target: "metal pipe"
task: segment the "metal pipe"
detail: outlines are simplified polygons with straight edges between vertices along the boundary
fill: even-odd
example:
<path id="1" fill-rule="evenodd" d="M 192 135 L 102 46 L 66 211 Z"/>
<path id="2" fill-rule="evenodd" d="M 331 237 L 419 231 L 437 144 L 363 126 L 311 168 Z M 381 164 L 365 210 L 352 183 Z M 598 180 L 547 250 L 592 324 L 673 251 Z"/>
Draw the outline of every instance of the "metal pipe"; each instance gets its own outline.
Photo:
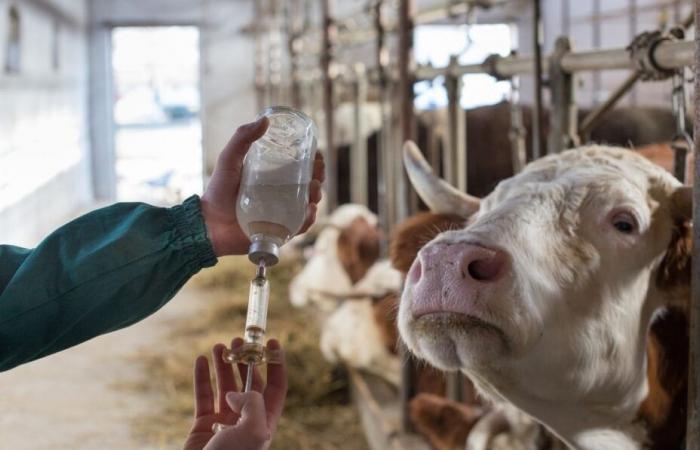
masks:
<path id="1" fill-rule="evenodd" d="M 575 101 L 575 90 L 574 75 L 561 69 L 561 59 L 572 49 L 568 37 L 560 37 L 556 40 L 554 53 L 550 60 L 549 83 L 551 97 L 552 113 L 550 119 L 550 130 L 548 138 L 547 149 L 548 154 L 559 153 L 578 144 L 578 135 L 576 131 L 577 119 L 577 109 Z"/>
<path id="2" fill-rule="evenodd" d="M 447 143 L 444 161 L 445 172 L 447 176 L 446 179 L 449 183 L 455 186 L 463 192 L 467 191 L 466 169 L 467 163 L 466 134 L 466 124 L 465 111 L 460 105 L 460 96 L 462 89 L 462 80 L 460 76 L 449 75 L 445 80 L 445 86 L 447 93 L 448 100 L 447 111 L 448 116 L 447 125 Z M 451 57 L 451 65 L 456 65 L 456 56 Z"/>
<path id="3" fill-rule="evenodd" d="M 584 117 L 581 123 L 579 133 L 581 137 L 582 141 L 588 141 L 587 137 L 590 133 L 600 122 L 603 116 L 614 107 L 618 100 L 624 96 L 635 84 L 641 76 L 639 72 L 635 71 L 626 78 L 621 85 L 616 88 L 605 101 Z"/>
<path id="4" fill-rule="evenodd" d="M 354 66 L 354 79 L 352 83 L 353 109 L 353 144 L 351 150 L 351 201 L 357 204 L 368 205 L 368 161 L 367 134 L 364 128 L 364 108 L 367 98 L 367 86 L 366 73 L 362 64 L 358 64 Z"/>
<path id="5" fill-rule="evenodd" d="M 700 254 L 700 226 L 694 226 L 693 231 L 693 258 L 695 262 L 692 266 L 691 291 L 691 302 L 689 306 L 689 352 L 688 393 L 686 443 L 686 450 L 697 450 L 700 446 L 700 265 L 697 258 Z M 700 111 L 698 107 L 700 103 L 700 33 L 695 32 L 695 51 L 694 84 L 695 107 L 694 130 L 695 148 L 700 148 Z M 700 224 L 700 158 L 696 157 L 694 163 L 693 204 L 693 223 Z M 695 23 L 700 23 L 700 0 L 695 0 Z"/>
<path id="6" fill-rule="evenodd" d="M 325 157 L 326 177 L 325 181 L 326 193 L 326 202 L 328 210 L 331 211 L 335 209 L 337 205 L 337 186 L 336 182 L 337 166 L 337 150 L 334 143 L 334 121 L 333 82 L 331 70 L 334 29 L 334 25 L 332 17 L 332 0 L 321 0 L 321 7 L 323 19 L 323 49 L 320 60 L 323 76 L 323 106 L 325 118 L 325 141 L 326 152 Z"/>
<path id="7" fill-rule="evenodd" d="M 526 129 L 523 122 L 523 116 L 520 97 L 519 77 L 511 77 L 510 119 L 509 140 L 510 140 L 512 165 L 514 174 L 519 173 L 525 165 L 527 153 L 526 148 Z"/>
<path id="8" fill-rule="evenodd" d="M 597 107 L 586 116 L 582 121 L 579 134 L 582 140 L 587 141 L 587 137 L 590 133 L 600 122 L 605 113 L 612 109 L 617 102 L 628 92 L 633 88 L 635 84 L 641 77 L 640 71 L 634 71 L 612 92 L 605 102 Z M 693 14 L 691 12 L 679 25 L 686 31 L 693 23 Z M 636 21 L 633 21 L 631 26 L 636 31 Z M 632 1 L 630 8 L 636 8 L 636 4 Z"/>
<path id="9" fill-rule="evenodd" d="M 538 159 L 543 153 L 541 143 L 541 134 L 543 114 L 543 94 L 542 75 L 543 71 L 542 50 L 542 33 L 541 6 L 540 0 L 533 0 L 533 53 L 534 57 L 533 62 L 534 88 L 534 105 L 532 119 L 532 145 L 533 159 Z"/>
<path id="10" fill-rule="evenodd" d="M 414 0 L 400 0 L 399 7 L 399 39 L 398 64 L 399 78 L 398 82 L 399 96 L 399 126 L 400 140 L 396 148 L 392 148 L 390 152 L 395 174 L 396 188 L 395 220 L 399 221 L 403 220 L 412 212 L 417 210 L 417 198 L 413 190 L 409 189 L 409 182 L 403 167 L 401 153 L 403 143 L 408 140 L 415 140 L 415 122 L 413 102 L 414 98 L 413 89 L 414 81 L 411 73 L 413 68 L 413 26 Z"/>
<path id="11" fill-rule="evenodd" d="M 578 52 L 567 54 L 562 60 L 562 69 L 569 72 L 575 72 L 597 70 L 636 69 L 628 51 L 625 47 L 612 49 Z M 689 41 L 663 41 L 656 46 L 653 52 L 653 57 L 656 63 L 663 69 L 674 69 L 694 64 L 694 43 Z M 462 65 L 454 67 L 438 68 L 423 66 L 418 67 L 416 71 L 416 79 L 420 81 L 450 74 L 459 75 L 467 74 L 488 73 L 487 69 L 481 64 Z M 496 72 L 502 77 L 510 77 L 515 75 L 532 73 L 535 58 L 528 56 L 499 58 L 495 63 Z M 542 67 L 543 71 L 549 69 L 548 61 L 544 58 Z"/>

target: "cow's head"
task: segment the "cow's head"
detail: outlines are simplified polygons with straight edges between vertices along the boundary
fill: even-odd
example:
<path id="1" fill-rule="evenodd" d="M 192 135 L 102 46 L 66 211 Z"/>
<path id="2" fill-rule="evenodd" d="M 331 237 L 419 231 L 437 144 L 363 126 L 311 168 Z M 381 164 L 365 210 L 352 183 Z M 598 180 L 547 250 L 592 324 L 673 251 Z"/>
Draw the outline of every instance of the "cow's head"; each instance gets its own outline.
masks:
<path id="1" fill-rule="evenodd" d="M 310 302 L 314 302 L 327 312 L 338 306 L 335 296 L 346 294 L 352 291 L 353 285 L 363 278 L 379 257 L 381 236 L 377 226 L 377 216 L 362 205 L 347 204 L 338 208 L 319 227 L 321 229 L 314 245 L 313 253 L 301 272 L 290 283 L 290 299 L 295 306 L 303 306 Z"/>
<path id="2" fill-rule="evenodd" d="M 648 325 L 656 310 L 685 298 L 688 287 L 690 260 L 687 244 L 690 192 L 666 172 L 629 150 L 596 146 L 580 148 L 531 162 L 522 173 L 501 182 L 493 192 L 482 200 L 463 194 L 436 177 L 412 142 L 404 147 L 404 161 L 414 187 L 434 212 L 460 214 L 466 225 L 440 233 L 420 249 L 408 273 L 399 311 L 399 333 L 412 352 L 440 368 L 465 371 L 481 390 L 496 397 L 504 397 L 567 435 L 566 425 L 545 411 L 553 404 L 582 410 L 616 406 L 616 411 L 606 410 L 609 416 L 633 415 L 646 395 L 645 354 Z M 406 232 L 394 246 L 406 245 L 413 238 Z"/>

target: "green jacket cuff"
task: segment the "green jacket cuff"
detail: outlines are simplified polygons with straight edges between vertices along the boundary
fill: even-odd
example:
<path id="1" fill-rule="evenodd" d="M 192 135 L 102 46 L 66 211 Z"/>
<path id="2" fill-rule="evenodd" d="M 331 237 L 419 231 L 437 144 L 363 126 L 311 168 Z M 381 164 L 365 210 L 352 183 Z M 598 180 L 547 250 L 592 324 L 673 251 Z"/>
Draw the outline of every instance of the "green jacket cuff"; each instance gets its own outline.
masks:
<path id="1" fill-rule="evenodd" d="M 214 266 L 217 262 L 217 258 L 214 252 L 212 244 L 207 232 L 206 224 L 202 215 L 199 196 L 195 195 L 186 199 L 182 204 L 170 208 L 169 212 L 174 225 L 174 229 L 175 237 L 173 245 L 177 248 L 187 253 L 189 257 L 188 259 L 192 261 L 201 268 Z"/>

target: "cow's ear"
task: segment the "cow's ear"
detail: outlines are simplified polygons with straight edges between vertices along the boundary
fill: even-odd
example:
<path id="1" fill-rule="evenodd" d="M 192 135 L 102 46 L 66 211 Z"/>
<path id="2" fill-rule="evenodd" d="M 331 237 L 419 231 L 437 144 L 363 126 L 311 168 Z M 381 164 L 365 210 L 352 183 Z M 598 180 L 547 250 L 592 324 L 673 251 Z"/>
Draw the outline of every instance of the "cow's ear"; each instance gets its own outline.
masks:
<path id="1" fill-rule="evenodd" d="M 455 215 L 427 213 L 420 213 L 409 218 L 397 226 L 392 235 L 389 252 L 390 259 L 393 267 L 403 273 L 407 273 L 421 248 L 439 234 L 445 231 L 464 228 L 466 220 L 462 217 Z"/>
<path id="2" fill-rule="evenodd" d="M 685 186 L 676 189 L 671 198 L 671 212 L 674 222 L 673 233 L 665 256 L 658 271 L 657 284 L 668 296 L 671 305 L 686 307 L 689 300 L 692 262 L 692 227 L 690 221 L 692 217 L 692 188 Z"/>
<path id="3" fill-rule="evenodd" d="M 353 284 L 362 279 L 371 266 L 376 262 L 380 255 L 380 235 L 378 230 L 363 218 L 357 218 L 348 226 L 342 230 L 338 237 L 337 244 L 338 257 Z"/>
<path id="4" fill-rule="evenodd" d="M 676 189 L 671 196 L 671 203 L 672 213 L 678 220 L 692 220 L 693 210 L 693 190 L 692 186 L 683 186 Z"/>

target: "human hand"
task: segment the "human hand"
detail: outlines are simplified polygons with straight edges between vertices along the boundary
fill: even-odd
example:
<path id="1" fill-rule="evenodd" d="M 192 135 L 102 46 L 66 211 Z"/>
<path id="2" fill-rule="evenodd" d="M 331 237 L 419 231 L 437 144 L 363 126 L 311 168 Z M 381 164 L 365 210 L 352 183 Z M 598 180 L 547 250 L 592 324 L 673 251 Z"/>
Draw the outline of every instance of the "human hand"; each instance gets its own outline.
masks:
<path id="1" fill-rule="evenodd" d="M 241 180 L 244 158 L 252 143 L 264 135 L 270 122 L 264 117 L 256 121 L 239 127 L 224 149 L 220 154 L 209 184 L 201 199 L 202 212 L 216 256 L 221 256 L 247 253 L 250 243 L 237 220 L 236 213 L 236 201 Z M 321 199 L 321 184 L 324 179 L 324 164 L 321 153 L 316 153 L 312 179 L 309 186 L 309 203 L 306 214 L 306 219 L 299 233 L 305 232 L 315 221 L 318 203 Z"/>
<path id="2" fill-rule="evenodd" d="M 194 377 L 195 405 L 195 420 L 183 450 L 263 450 L 268 448 L 282 412 L 287 390 L 286 366 L 282 357 L 282 364 L 267 364 L 267 385 L 263 384 L 262 377 L 256 365 L 251 392 L 245 393 L 238 392 L 232 366 L 223 361 L 222 356 L 225 349 L 224 344 L 218 344 L 211 350 L 216 374 L 217 394 L 216 403 L 210 380 L 209 366 L 206 357 L 200 355 L 195 362 Z M 247 366 L 239 363 L 238 368 L 244 385 L 246 381 Z M 230 425 L 214 435 L 212 429 L 214 423 Z M 277 340 L 270 340 L 267 347 L 272 350 L 281 348 Z M 242 339 L 238 338 L 232 342 L 232 349 L 242 345 Z"/>

